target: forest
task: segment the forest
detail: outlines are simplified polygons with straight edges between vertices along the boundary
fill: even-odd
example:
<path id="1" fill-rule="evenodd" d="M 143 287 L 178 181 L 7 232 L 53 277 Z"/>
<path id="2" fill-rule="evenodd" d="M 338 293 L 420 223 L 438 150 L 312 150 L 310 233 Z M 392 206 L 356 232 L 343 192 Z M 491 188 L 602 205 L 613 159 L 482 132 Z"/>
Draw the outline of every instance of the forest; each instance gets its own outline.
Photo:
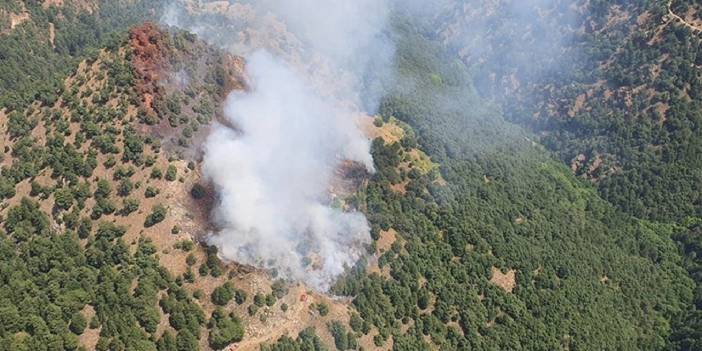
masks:
<path id="1" fill-rule="evenodd" d="M 311 303 L 302 314 L 325 322 L 257 345 L 262 351 L 391 349 L 396 350 L 702 350 L 702 76 L 701 34 L 670 20 L 669 12 L 684 14 L 700 7 L 693 1 L 589 1 L 574 14 L 566 1 L 544 1 L 552 16 L 523 18 L 503 7 L 467 22 L 492 24 L 494 31 L 462 33 L 480 36 L 481 50 L 462 50 L 470 40 L 452 42 L 442 31 L 457 12 L 421 21 L 400 10 L 393 14 L 391 36 L 396 46 L 394 70 L 401 79 L 386 84 L 374 126 L 397 125 L 403 132 L 398 141 L 372 140 L 372 154 L 377 172 L 347 202 L 367 215 L 373 241 L 366 256 L 335 283 L 330 294 L 347 303 L 348 316 L 339 319 L 331 303 Z M 270 277 L 266 292 L 246 293 L 236 266 L 220 261 L 216 248 L 191 238 L 177 216 L 196 218 L 198 212 L 177 213 L 173 194 L 182 192 L 194 207 L 209 208 L 213 190 L 198 179 L 199 158 L 193 150 L 221 110 L 221 101 L 237 82 L 231 70 L 235 59 L 186 32 L 134 25 L 158 18 L 163 1 L 99 1 L 93 12 L 71 5 L 43 7 L 41 2 L 1 0 L 0 11 L 29 14 L 29 19 L 0 36 L 0 201 L 0 350 L 220 350 L 250 337 L 250 326 L 288 308 L 294 283 Z M 193 75 L 189 87 L 180 91 L 143 83 L 150 67 L 139 60 L 157 54 L 133 45 L 141 33 L 165 54 L 163 65 Z M 546 34 L 556 36 L 559 50 L 534 44 Z M 171 256 L 185 267 L 176 273 L 163 263 Z M 522 40 L 499 46 L 525 27 Z M 151 106 L 141 101 L 143 93 L 155 94 Z M 55 29 L 55 38 L 47 42 L 48 27 Z M 423 164 L 411 157 L 424 154 Z"/>
<path id="2" fill-rule="evenodd" d="M 700 347 L 699 322 L 700 281 L 697 267 L 699 238 L 695 229 L 701 215 L 702 149 L 699 87 L 702 82 L 700 44 L 702 32 L 675 20 L 673 15 L 699 14 L 699 5 L 695 1 L 676 0 L 672 1 L 645 1 L 591 2 L 585 11 L 577 13 L 563 1 L 544 2 L 544 6 L 554 8 L 556 14 L 547 18 L 534 13 L 538 20 L 518 16 L 490 18 L 494 29 L 482 43 L 495 43 L 514 34 L 518 28 L 529 28 L 522 39 L 503 46 L 489 46 L 473 57 L 464 57 L 463 61 L 475 72 L 472 81 L 478 94 L 498 105 L 507 119 L 532 131 L 541 143 L 577 175 L 595 186 L 600 196 L 623 212 L 643 221 L 651 221 L 668 228 L 683 259 L 682 265 L 696 282 L 695 297 L 684 313 L 674 318 L 673 348 L 695 349 Z M 460 50 L 461 43 L 455 42 L 451 50 Z M 520 87 L 511 85 L 516 79 Z M 469 35 L 484 34 L 468 31 Z"/>

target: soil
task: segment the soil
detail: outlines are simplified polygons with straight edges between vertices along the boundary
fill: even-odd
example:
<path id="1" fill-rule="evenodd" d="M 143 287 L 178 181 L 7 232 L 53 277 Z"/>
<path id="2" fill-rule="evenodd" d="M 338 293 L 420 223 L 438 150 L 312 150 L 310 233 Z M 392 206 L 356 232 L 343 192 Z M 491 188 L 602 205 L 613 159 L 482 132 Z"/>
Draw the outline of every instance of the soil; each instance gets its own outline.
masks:
<path id="1" fill-rule="evenodd" d="M 504 290 L 510 294 L 516 286 L 516 271 L 512 269 L 508 270 L 505 274 L 500 269 L 496 267 L 491 267 L 491 275 L 490 282 L 496 285 Z"/>

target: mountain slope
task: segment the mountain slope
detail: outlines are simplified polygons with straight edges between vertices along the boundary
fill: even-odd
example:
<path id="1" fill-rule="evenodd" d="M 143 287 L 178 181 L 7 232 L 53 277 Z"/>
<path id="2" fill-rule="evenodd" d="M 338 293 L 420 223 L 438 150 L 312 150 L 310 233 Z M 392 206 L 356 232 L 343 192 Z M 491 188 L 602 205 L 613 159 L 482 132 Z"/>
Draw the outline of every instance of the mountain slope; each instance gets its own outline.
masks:
<path id="1" fill-rule="evenodd" d="M 677 249 L 670 237 L 677 228 L 635 220 L 601 199 L 593 188 L 572 176 L 567 169 L 545 155 L 540 147 L 524 139 L 524 135 L 487 108 L 475 108 L 482 103 L 463 85 L 466 81 L 451 82 L 445 74 L 448 63 L 431 59 L 442 55 L 429 43 L 422 46 L 422 38 L 411 37 L 399 50 L 403 72 L 412 72 L 416 89 L 400 92 L 386 100 L 382 113 L 409 122 L 418 132 L 417 141 L 441 167 L 441 173 L 449 186 L 438 186 L 425 177 L 411 176 L 406 195 L 395 194 L 389 189 L 395 160 L 392 148 L 376 143 L 374 157 L 380 171 L 367 193 L 370 218 L 378 234 L 391 228 L 398 233 L 398 239 L 379 261 L 385 275 L 359 273 L 339 285 L 338 291 L 355 296 L 354 304 L 365 321 L 378 327 L 384 337 L 390 336 L 399 349 L 445 348 L 450 349 L 662 349 L 670 332 L 670 320 L 679 314 L 691 299 L 693 284 L 680 264 Z M 447 78 L 437 87 L 435 75 Z"/>
<path id="2" fill-rule="evenodd" d="M 700 287 L 702 282 L 697 271 L 699 254 L 696 227 L 702 208 L 699 189 L 702 182 L 701 144 L 700 85 L 700 7 L 695 1 L 674 0 L 607 3 L 603 2 L 578 2 L 574 4 L 561 1 L 527 2 L 522 7 L 508 1 L 492 4 L 478 1 L 467 7 L 453 6 L 436 26 L 440 29 L 434 33 L 457 52 L 467 64 L 477 72 L 474 82 L 482 94 L 500 105 L 508 118 L 538 133 L 540 141 L 576 174 L 595 183 L 601 196 L 622 210 L 637 217 L 668 223 L 675 228 L 680 253 L 685 257 L 685 266 L 698 283 L 693 304 L 688 307 L 687 316 L 676 322 L 675 348 L 695 349 L 702 339 L 691 330 L 699 329 Z M 489 23 L 491 30 L 483 33 L 484 23 Z"/>
<path id="3" fill-rule="evenodd" d="M 0 105 L 7 107 L 23 107 L 36 100 L 52 102 L 55 90 L 60 89 L 62 79 L 70 73 L 70 69 L 84 58 L 87 53 L 109 45 L 114 47 L 120 39 L 113 37 L 125 32 L 128 27 L 150 19 L 155 19 L 161 11 L 162 1 L 157 0 L 137 1 L 68 0 L 56 1 L 32 1 L 2 0 L 0 4 L 0 58 L 3 63 L 0 67 Z"/>
<path id="4" fill-rule="evenodd" d="M 626 174 L 665 168 L 678 173 L 680 164 L 632 145 L 651 133 L 665 140 L 662 149 L 684 149 L 679 160 L 694 159 L 695 113 L 691 110 L 665 110 L 668 119 L 658 126 L 610 120 L 604 117 L 633 110 L 641 120 L 649 111 L 625 105 L 636 84 L 622 84 L 611 99 L 587 99 L 571 109 L 593 78 L 576 76 L 595 62 L 572 61 L 579 68 L 574 77 L 557 72 L 522 72 L 503 72 L 511 57 L 493 47 L 480 52 L 485 60 L 468 56 L 457 62 L 454 42 L 399 11 L 390 34 L 397 46 L 394 80 L 385 83 L 378 118 L 364 120 L 364 132 L 374 139 L 372 150 L 376 174 L 352 179 L 356 187 L 339 203 L 363 210 L 370 222 L 373 241 L 366 256 L 332 288 L 336 296 L 310 291 L 302 284 L 276 279 L 276 273 L 222 261 L 205 240 L 212 227 L 209 215 L 218 194 L 200 177 L 201 144 L 212 128 L 237 128 L 221 118 L 223 100 L 232 91 L 249 89 L 244 72 L 245 60 L 212 47 L 188 32 L 163 29 L 149 22 L 123 31 L 130 23 L 158 15 L 143 1 L 114 23 L 91 27 L 109 4 L 67 1 L 59 5 L 77 33 L 94 33 L 90 40 L 61 44 L 59 20 L 54 23 L 56 49 L 37 42 L 49 24 L 34 12 L 55 11 L 31 2 L 27 18 L 0 37 L 17 54 L 17 39 L 26 34 L 38 57 L 13 56 L 2 72 L 5 106 L 0 112 L 0 252 L 0 350 L 76 350 L 180 350 L 237 348 L 241 350 L 466 349 L 695 349 L 700 291 L 700 221 L 685 217 L 697 213 L 694 201 L 665 211 L 665 203 L 686 199 L 695 189 L 696 164 L 687 163 L 692 176 L 665 178 L 664 184 L 685 183 L 659 206 L 656 202 L 664 190 L 610 185 L 628 179 Z M 616 46 L 641 34 L 640 26 L 670 30 L 674 56 L 661 64 L 676 66 L 674 85 L 691 96 L 680 104 L 694 106 L 695 75 L 682 72 L 696 50 L 688 29 L 660 26 L 661 4 L 621 7 L 595 2 L 576 11 L 593 15 L 591 26 L 603 26 L 589 45 L 610 41 Z M 621 72 L 636 73 L 627 49 L 606 56 L 617 69 L 598 71 L 607 80 L 593 96 L 606 93 Z M 642 191 L 646 200 L 629 208 L 618 191 Z M 498 11 L 473 4 L 461 8 L 490 20 Z M 496 43 L 512 34 L 513 27 L 498 27 L 485 42 Z M 209 30 L 237 25 L 237 19 L 219 15 Z M 592 136 L 603 129 L 571 126 L 592 119 L 612 134 Z M 506 78 L 514 73 L 520 82 L 516 90 L 505 93 Z M 46 69 L 34 77 L 17 79 L 41 63 Z M 17 3 L 7 3 L 3 9 L 18 15 L 25 12 Z M 593 144 L 602 148 L 582 158 L 578 155 Z M 552 15 L 545 26 L 569 17 Z M 674 13 L 696 13 L 674 4 Z M 661 84 L 639 76 L 646 87 Z M 674 122 L 692 127 L 675 132 Z M 97 39 L 115 36 L 107 46 Z M 70 8 L 85 14 L 71 18 Z"/>

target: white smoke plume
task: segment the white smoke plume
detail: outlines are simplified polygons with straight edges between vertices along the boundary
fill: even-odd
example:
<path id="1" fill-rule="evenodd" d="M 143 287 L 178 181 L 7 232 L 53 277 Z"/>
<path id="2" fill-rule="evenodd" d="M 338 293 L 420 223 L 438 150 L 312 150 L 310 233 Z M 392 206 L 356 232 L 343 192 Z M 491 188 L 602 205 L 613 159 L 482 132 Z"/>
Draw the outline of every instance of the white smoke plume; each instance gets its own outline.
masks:
<path id="1" fill-rule="evenodd" d="M 222 229 L 211 237 L 211 243 L 219 247 L 224 257 L 255 266 L 277 269 L 283 276 L 302 281 L 324 290 L 335 276 L 340 274 L 360 257 L 363 245 L 369 242 L 369 229 L 364 216 L 358 212 L 348 213 L 328 205 L 327 188 L 336 167 L 341 160 L 346 159 L 363 163 L 370 171 L 373 167 L 368 142 L 356 127 L 351 112 L 334 106 L 318 97 L 297 74 L 265 52 L 255 53 L 249 60 L 248 72 L 254 85 L 251 92 L 230 94 L 226 106 L 226 115 L 244 131 L 240 134 L 225 128 L 216 128 L 205 146 L 204 172 L 216 186 L 221 202 L 216 208 L 215 219 Z"/>
<path id="2" fill-rule="evenodd" d="M 263 268 L 274 269 L 283 277 L 300 281 L 321 290 L 327 290 L 333 281 L 360 258 L 370 240 L 368 223 L 362 212 L 346 211 L 331 205 L 330 184 L 342 161 L 356 161 L 370 172 L 374 171 L 369 141 L 359 130 L 356 119 L 363 83 L 371 75 L 379 75 L 390 71 L 392 48 L 384 37 L 388 5 L 385 0 L 300 0 L 294 1 L 262 0 L 246 7 L 247 13 L 266 12 L 262 18 L 270 22 L 273 15 L 291 35 L 258 35 L 263 38 L 294 38 L 295 52 L 289 52 L 285 42 L 269 43 L 251 40 L 252 30 L 239 27 L 229 43 L 218 30 L 226 30 L 227 26 L 209 23 L 204 19 L 182 17 L 186 11 L 171 7 L 164 18 L 171 25 L 185 25 L 237 54 L 246 54 L 250 91 L 232 93 L 226 101 L 225 115 L 238 130 L 234 131 L 224 127 L 214 128 L 206 143 L 203 166 L 204 174 L 214 184 L 220 199 L 213 216 L 220 229 L 210 235 L 209 242 L 218 247 L 223 258 Z M 281 30 L 278 26 L 259 25 L 256 30 Z M 247 17 L 253 27 L 257 20 L 253 14 Z M 242 50 L 242 43 L 251 46 Z"/>

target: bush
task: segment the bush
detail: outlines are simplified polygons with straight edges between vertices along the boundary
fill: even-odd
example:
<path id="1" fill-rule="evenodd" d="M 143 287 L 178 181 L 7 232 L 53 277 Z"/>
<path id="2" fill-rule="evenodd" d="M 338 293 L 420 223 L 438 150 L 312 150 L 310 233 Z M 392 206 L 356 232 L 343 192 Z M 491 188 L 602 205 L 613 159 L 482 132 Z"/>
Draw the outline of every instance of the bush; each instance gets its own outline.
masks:
<path id="1" fill-rule="evenodd" d="M 185 329 L 178 332 L 176 339 L 176 351 L 190 351 L 199 349 L 198 340 L 189 330 Z"/>
<path id="2" fill-rule="evenodd" d="M 94 194 L 95 198 L 105 198 L 109 196 L 112 190 L 111 189 L 110 183 L 106 180 L 104 179 L 100 179 L 97 183 L 97 188 Z"/>
<path id="3" fill-rule="evenodd" d="M 206 194 L 207 193 L 205 187 L 198 183 L 196 184 L 195 184 L 191 190 L 191 196 L 195 199 L 202 199 Z"/>
<path id="4" fill-rule="evenodd" d="M 265 304 L 270 307 L 274 305 L 276 301 L 276 297 L 272 294 L 269 294 L 265 296 Z"/>
<path id="5" fill-rule="evenodd" d="M 166 329 L 158 341 L 157 344 L 157 350 L 160 351 L 171 351 L 176 349 L 176 340 L 172 333 Z"/>
<path id="6" fill-rule="evenodd" d="M 92 222 L 90 218 L 83 217 L 85 218 L 82 218 L 78 227 L 77 233 L 80 239 L 86 239 L 90 234 L 92 230 Z"/>
<path id="7" fill-rule="evenodd" d="M 188 252 L 192 250 L 194 247 L 194 245 L 192 241 L 190 240 L 183 240 L 181 241 L 180 241 L 175 244 L 175 248 L 178 249 Z"/>
<path id="8" fill-rule="evenodd" d="M 120 209 L 120 213 L 122 216 L 126 216 L 138 210 L 139 206 L 140 205 L 138 200 L 133 198 L 127 198 L 123 200 L 123 205 L 121 211 Z"/>
<path id="9" fill-rule="evenodd" d="M 279 299 L 283 297 L 288 293 L 288 289 L 287 288 L 282 280 L 278 280 L 273 283 L 271 287 L 272 289 L 272 293 L 275 297 Z"/>
<path id="10" fill-rule="evenodd" d="M 54 197 L 55 205 L 58 209 L 67 210 L 73 205 L 74 199 L 73 192 L 68 188 L 60 188 L 54 191 Z"/>
<path id="11" fill-rule="evenodd" d="M 193 266 L 197 261 L 197 260 L 194 254 L 190 253 L 186 258 L 186 264 L 189 266 Z"/>
<path id="12" fill-rule="evenodd" d="M 144 194 L 146 198 L 152 198 L 158 195 L 160 192 L 159 190 L 153 187 L 149 186 L 147 186 L 147 187 Z"/>
<path id="13" fill-rule="evenodd" d="M 120 182 L 117 189 L 118 191 L 118 195 L 124 197 L 128 196 L 131 192 L 134 186 L 130 179 L 126 178 L 125 178 L 120 181 Z"/>
<path id="14" fill-rule="evenodd" d="M 319 303 L 317 306 L 317 309 L 321 316 L 325 316 L 328 314 L 329 310 L 329 306 L 323 303 Z"/>
<path id="15" fill-rule="evenodd" d="M 236 289 L 234 293 L 234 298 L 236 303 L 240 305 L 245 303 L 247 299 L 247 295 L 245 291 L 238 289 Z"/>
<path id="16" fill-rule="evenodd" d="M 175 181 L 177 178 L 177 168 L 173 165 L 169 165 L 166 172 L 165 179 L 169 181 Z"/>
<path id="17" fill-rule="evenodd" d="M 114 156 L 113 155 L 109 155 L 103 164 L 106 169 L 109 169 L 116 165 L 116 160 Z"/>
<path id="18" fill-rule="evenodd" d="M 210 331 L 208 340 L 211 347 L 216 350 L 222 349 L 232 343 L 241 341 L 244 335 L 244 329 L 239 319 L 234 317 L 223 317 L 215 321 L 215 327 Z"/>
<path id="19" fill-rule="evenodd" d="M 259 293 L 258 293 L 254 295 L 254 304 L 259 307 L 261 307 L 265 305 L 265 296 Z"/>
<path id="20" fill-rule="evenodd" d="M 206 263 L 199 265 L 198 273 L 201 275 L 199 276 L 207 276 L 209 273 L 209 269 Z"/>
<path id="21" fill-rule="evenodd" d="M 328 329 L 332 335 L 334 339 L 335 345 L 337 349 L 343 351 L 349 349 L 349 345 L 348 334 L 344 326 L 338 321 L 334 321 L 328 325 Z"/>
<path id="22" fill-rule="evenodd" d="M 82 334 L 87 326 L 87 322 L 84 316 L 79 312 L 76 312 L 72 315 L 70 323 L 69 328 L 72 332 L 78 335 Z"/>
<path id="23" fill-rule="evenodd" d="M 153 156 L 146 156 L 144 160 L 144 164 L 145 166 L 150 167 L 154 165 L 156 160 L 155 159 Z"/>
<path id="24" fill-rule="evenodd" d="M 153 166 L 150 176 L 153 179 L 161 179 L 163 175 L 161 170 L 158 168 Z"/>
<path id="25" fill-rule="evenodd" d="M 167 213 L 167 209 L 163 205 L 159 204 L 153 207 L 151 212 L 146 218 L 144 224 L 145 227 L 151 227 L 161 222 L 165 219 Z"/>
<path id="26" fill-rule="evenodd" d="M 202 298 L 204 294 L 203 290 L 199 289 L 198 289 L 193 292 L 193 298 L 194 298 L 198 300 L 202 299 Z"/>
<path id="27" fill-rule="evenodd" d="M 25 116 L 18 112 L 14 111 L 9 114 L 7 125 L 7 131 L 10 135 L 11 138 L 15 138 L 29 134 L 31 130 L 35 128 L 37 124 L 37 120 L 35 119 L 25 118 Z"/>
<path id="28" fill-rule="evenodd" d="M 113 203 L 107 199 L 103 198 L 98 198 L 94 206 L 91 214 L 91 218 L 95 219 L 99 219 L 102 215 L 107 214 L 111 214 L 115 211 L 115 207 Z"/>
<path id="29" fill-rule="evenodd" d="M 91 329 L 95 329 L 99 328 L 100 324 L 100 323 L 97 316 L 93 316 L 90 321 L 89 324 L 89 328 Z"/>
<path id="30" fill-rule="evenodd" d="M 257 312 L 259 308 L 260 307 L 255 304 L 252 304 L 248 306 L 247 311 L 249 315 L 250 316 L 254 316 Z"/>
<path id="31" fill-rule="evenodd" d="M 114 172 L 113 177 L 114 180 L 118 180 L 126 178 L 128 178 L 134 175 L 136 171 L 135 170 L 133 166 L 126 167 L 120 166 L 118 166 Z"/>
<path id="32" fill-rule="evenodd" d="M 228 304 L 230 300 L 234 297 L 235 292 L 233 287 L 230 282 L 227 282 L 222 285 L 214 289 L 211 295 L 211 301 L 216 305 L 220 306 L 224 306 Z"/>

